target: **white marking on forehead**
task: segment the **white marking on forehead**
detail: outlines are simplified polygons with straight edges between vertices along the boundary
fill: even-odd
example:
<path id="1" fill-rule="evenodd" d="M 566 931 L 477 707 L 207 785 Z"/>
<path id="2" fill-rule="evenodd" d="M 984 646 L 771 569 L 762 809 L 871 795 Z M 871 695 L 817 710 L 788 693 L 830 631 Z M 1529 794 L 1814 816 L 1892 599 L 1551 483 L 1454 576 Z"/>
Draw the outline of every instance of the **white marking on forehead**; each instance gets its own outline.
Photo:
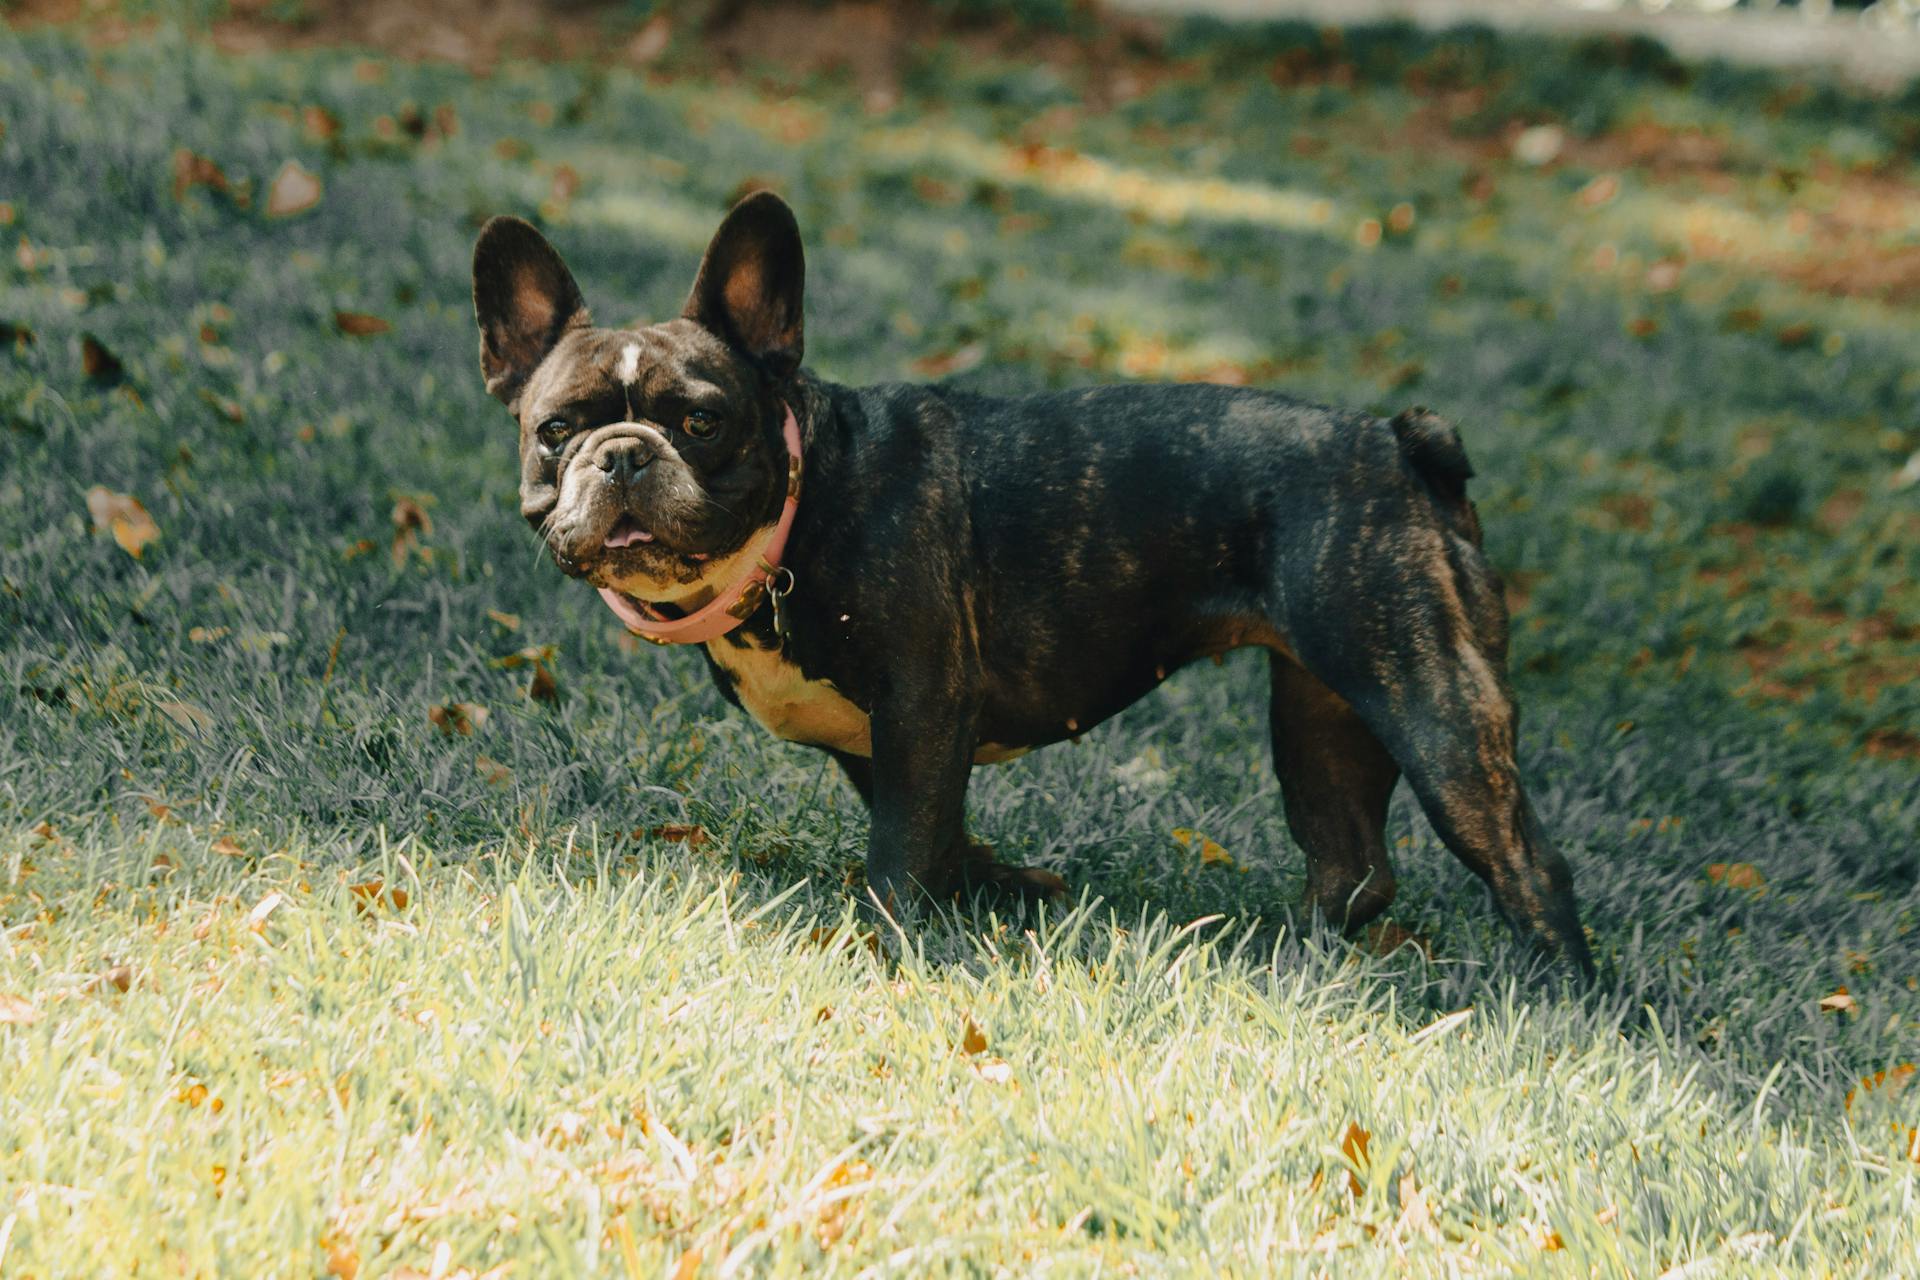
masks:
<path id="1" fill-rule="evenodd" d="M 630 343 L 623 347 L 617 369 L 617 376 L 622 383 L 630 386 L 637 380 L 640 349 L 638 344 Z"/>

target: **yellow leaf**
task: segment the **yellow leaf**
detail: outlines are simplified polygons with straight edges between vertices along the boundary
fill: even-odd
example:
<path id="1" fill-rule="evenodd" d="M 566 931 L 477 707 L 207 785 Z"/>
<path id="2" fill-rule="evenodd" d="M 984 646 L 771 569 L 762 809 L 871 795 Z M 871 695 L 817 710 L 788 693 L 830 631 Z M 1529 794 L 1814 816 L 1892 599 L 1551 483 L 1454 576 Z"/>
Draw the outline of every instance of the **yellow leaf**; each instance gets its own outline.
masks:
<path id="1" fill-rule="evenodd" d="M 1172 838 L 1184 847 L 1193 848 L 1197 844 L 1201 865 L 1220 865 L 1232 868 L 1236 865 L 1223 846 L 1187 828 L 1176 828 L 1171 833 Z"/>
<path id="2" fill-rule="evenodd" d="M 383 880 L 375 879 L 349 885 L 349 892 L 355 901 L 355 910 L 364 913 L 386 904 L 397 910 L 403 910 L 407 907 L 410 897 L 407 891 L 401 888 L 387 889 Z"/>
<path id="3" fill-rule="evenodd" d="M 86 500 L 96 531 L 110 534 L 123 551 L 137 559 L 141 558 L 145 546 L 160 536 L 160 530 L 140 501 L 130 495 L 113 492 L 102 486 L 95 486 L 87 491 Z"/>
<path id="4" fill-rule="evenodd" d="M 988 1047 L 987 1037 L 969 1016 L 965 1020 L 965 1025 L 960 1045 L 962 1052 L 970 1056 L 978 1055 L 985 1052 Z"/>
<path id="5" fill-rule="evenodd" d="M 319 178 L 290 159 L 282 165 L 270 182 L 266 210 L 270 217 L 291 216 L 311 208 L 319 202 L 323 188 Z"/>
<path id="6" fill-rule="evenodd" d="M 0 1025 L 29 1025 L 40 1020 L 42 1015 L 31 1003 L 20 997 L 0 993 Z"/>
<path id="7" fill-rule="evenodd" d="M 1356 1123 L 1350 1123 L 1342 1139 L 1341 1148 L 1343 1154 L 1354 1168 L 1348 1171 L 1349 1190 L 1356 1199 L 1364 1193 L 1364 1186 L 1355 1170 L 1365 1170 L 1370 1166 L 1369 1149 L 1371 1134 Z"/>

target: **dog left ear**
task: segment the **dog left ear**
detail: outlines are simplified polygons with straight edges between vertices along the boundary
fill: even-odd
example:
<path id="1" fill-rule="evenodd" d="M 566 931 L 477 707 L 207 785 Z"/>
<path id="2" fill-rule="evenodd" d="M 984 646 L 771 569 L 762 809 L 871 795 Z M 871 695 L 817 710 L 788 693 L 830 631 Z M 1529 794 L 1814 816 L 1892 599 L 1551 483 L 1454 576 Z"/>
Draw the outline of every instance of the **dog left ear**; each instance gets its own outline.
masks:
<path id="1" fill-rule="evenodd" d="M 474 308 L 481 335 L 481 365 L 488 392 L 511 407 L 525 383 L 568 329 L 590 324 L 589 313 L 578 286 L 556 250 L 532 225 L 516 217 L 500 216 L 488 221 L 476 242 L 473 264 Z"/>
<path id="2" fill-rule="evenodd" d="M 719 335 L 759 363 L 776 379 L 788 377 L 800 364 L 803 352 L 804 257 L 798 225 L 789 206 L 769 190 L 744 197 L 727 215 L 709 245 L 682 314 Z"/>

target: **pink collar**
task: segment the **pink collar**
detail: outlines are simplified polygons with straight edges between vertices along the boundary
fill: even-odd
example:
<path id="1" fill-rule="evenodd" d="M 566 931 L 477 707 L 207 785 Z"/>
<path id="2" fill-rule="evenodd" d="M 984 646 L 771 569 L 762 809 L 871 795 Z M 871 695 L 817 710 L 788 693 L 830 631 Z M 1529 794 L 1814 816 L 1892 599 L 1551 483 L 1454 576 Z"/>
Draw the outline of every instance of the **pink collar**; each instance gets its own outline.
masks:
<path id="1" fill-rule="evenodd" d="M 648 605 L 612 588 L 600 587 L 599 594 L 622 623 L 634 634 L 655 644 L 700 643 L 715 639 L 738 627 L 759 608 L 771 588 L 781 597 L 791 590 L 793 574 L 780 563 L 798 505 L 802 473 L 801 440 L 797 421 L 790 406 L 784 406 L 786 413 L 783 432 L 789 455 L 787 493 L 781 514 L 771 534 L 761 549 L 754 568 L 704 606 L 681 618 L 663 618 Z M 769 586 L 784 571 L 787 587 Z"/>

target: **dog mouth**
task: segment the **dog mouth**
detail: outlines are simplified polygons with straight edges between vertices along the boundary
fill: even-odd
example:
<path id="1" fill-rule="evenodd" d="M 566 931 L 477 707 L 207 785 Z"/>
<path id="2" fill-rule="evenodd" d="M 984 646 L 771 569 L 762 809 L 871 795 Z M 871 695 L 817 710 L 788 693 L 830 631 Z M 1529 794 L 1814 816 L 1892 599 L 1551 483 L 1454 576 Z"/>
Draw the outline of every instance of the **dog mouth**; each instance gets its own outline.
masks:
<path id="1" fill-rule="evenodd" d="M 602 540 L 601 549 L 605 551 L 623 551 L 638 547 L 642 547 L 673 555 L 696 562 L 709 560 L 709 553 L 678 550 L 661 541 L 655 532 L 646 528 L 631 515 L 621 515 Z"/>

